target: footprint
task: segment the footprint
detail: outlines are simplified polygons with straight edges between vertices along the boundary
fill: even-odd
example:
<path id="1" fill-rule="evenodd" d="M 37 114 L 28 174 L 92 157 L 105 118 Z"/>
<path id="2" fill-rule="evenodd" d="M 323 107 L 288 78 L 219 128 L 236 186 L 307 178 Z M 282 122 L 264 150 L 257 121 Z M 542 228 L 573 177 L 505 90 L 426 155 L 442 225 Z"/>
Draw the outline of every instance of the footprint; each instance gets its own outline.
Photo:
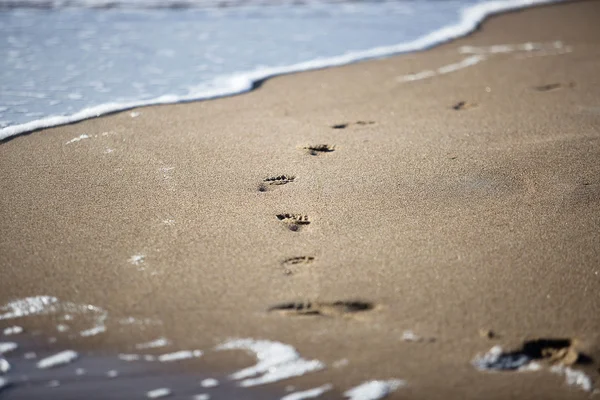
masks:
<path id="1" fill-rule="evenodd" d="M 360 120 L 353 123 L 345 123 L 335 124 L 330 127 L 333 129 L 344 129 L 353 124 L 363 126 L 368 125 L 375 124 L 375 121 L 364 121 Z"/>
<path id="2" fill-rule="evenodd" d="M 268 191 L 270 186 L 279 186 L 284 185 L 288 183 L 294 182 L 296 176 L 288 175 L 278 175 L 280 176 L 271 177 L 263 179 L 263 182 L 259 186 L 259 191 L 262 192 Z"/>
<path id="3" fill-rule="evenodd" d="M 457 110 L 464 110 L 472 108 L 477 107 L 478 104 L 476 103 L 472 103 L 465 101 L 460 101 L 452 106 L 452 109 Z"/>
<path id="4" fill-rule="evenodd" d="M 544 92 L 556 90 L 561 88 L 566 87 L 572 88 L 575 87 L 575 82 L 570 82 L 567 84 L 565 84 L 558 82 L 554 83 L 553 83 L 537 86 L 536 85 L 533 89 L 537 91 Z"/>
<path id="5" fill-rule="evenodd" d="M 290 266 L 300 264 L 307 264 L 312 263 L 315 259 L 315 257 L 309 256 L 300 256 L 298 257 L 292 257 L 287 259 L 282 262 L 282 265 L 286 266 Z"/>
<path id="6" fill-rule="evenodd" d="M 591 358 L 580 352 L 576 349 L 574 340 L 567 338 L 563 339 L 537 339 L 525 342 L 521 351 L 533 359 L 545 360 L 551 363 L 559 363 L 564 365 L 583 364 L 587 364 L 591 362 Z"/>
<path id="7" fill-rule="evenodd" d="M 273 306 L 268 309 L 269 312 L 278 312 L 287 316 L 324 316 L 328 317 L 345 316 L 349 316 L 355 314 L 372 310 L 375 308 L 372 303 L 363 301 L 352 300 L 352 301 L 318 302 L 294 302 L 284 303 Z"/>
<path id="8" fill-rule="evenodd" d="M 478 369 L 485 370 L 518 370 L 527 367 L 532 361 L 543 362 L 552 365 L 559 365 L 569 366 L 577 364 L 589 364 L 594 361 L 588 356 L 578 351 L 573 340 L 568 338 L 558 338 L 544 339 L 545 338 L 525 341 L 519 350 L 508 352 L 497 352 L 493 354 L 488 354 L 474 360 L 474 364 Z"/>
<path id="9" fill-rule="evenodd" d="M 550 91 L 558 89 L 562 87 L 562 84 L 560 83 L 551 83 L 553 84 L 548 84 L 534 87 L 535 90 L 542 92 Z"/>
<path id="10" fill-rule="evenodd" d="M 300 214 L 289 214 L 280 214 L 276 215 L 277 219 L 281 221 L 287 225 L 290 230 L 294 231 L 298 231 L 302 226 L 310 224 L 310 220 L 309 220 L 308 216 Z"/>
<path id="11" fill-rule="evenodd" d="M 316 257 L 310 256 L 300 256 L 298 257 L 292 257 L 285 260 L 281 263 L 284 268 L 284 273 L 287 275 L 291 275 L 295 273 L 297 266 L 303 265 L 307 265 L 313 263 Z"/>
<path id="12" fill-rule="evenodd" d="M 316 145 L 312 145 L 303 148 L 309 152 L 309 154 L 315 156 L 320 154 L 323 153 L 333 152 L 335 150 L 335 146 L 324 144 L 320 144 Z"/>

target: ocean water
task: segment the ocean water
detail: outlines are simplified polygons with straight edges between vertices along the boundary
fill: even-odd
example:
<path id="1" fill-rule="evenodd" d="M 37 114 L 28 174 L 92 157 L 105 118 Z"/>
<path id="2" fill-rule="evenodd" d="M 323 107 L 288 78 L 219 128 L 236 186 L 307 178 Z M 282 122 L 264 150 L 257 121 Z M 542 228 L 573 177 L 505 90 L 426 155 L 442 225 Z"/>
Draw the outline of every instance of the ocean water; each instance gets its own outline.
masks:
<path id="1" fill-rule="evenodd" d="M 28 131 L 72 122 L 116 111 L 147 105 L 199 100 L 234 94 L 250 90 L 256 82 L 275 75 L 344 64 L 371 58 L 424 49 L 469 33 L 489 14 L 552 1 L 548 0 L 404 0 L 341 2 L 337 1 L 171 0 L 0 0 L 0 140 Z"/>
<path id="2" fill-rule="evenodd" d="M 407 385 L 406 381 L 396 378 L 370 379 L 346 389 L 336 388 L 324 378 L 322 384 L 307 387 L 290 384 L 290 379 L 309 374 L 317 374 L 328 368 L 348 368 L 349 360 L 343 359 L 328 365 L 317 359 L 304 358 L 292 345 L 268 339 L 242 338 L 229 338 L 215 346 L 203 349 L 178 347 L 177 343 L 165 337 L 148 336 L 147 327 L 163 325 L 159 319 L 134 316 L 115 318 L 99 306 L 64 301 L 52 296 L 34 296 L 15 300 L 0 306 L 0 398 L 17 400 L 42 398 L 49 399 L 125 399 L 160 398 L 207 400 L 212 399 L 234 400 L 271 399 L 294 400 L 313 398 L 342 398 L 353 400 L 379 400 Z M 129 344 L 127 353 L 110 354 L 72 348 L 114 330 L 148 337 L 135 345 Z M 254 363 L 236 371 L 218 372 L 202 361 L 210 353 L 245 352 L 256 359 Z M 46 322 L 45 332 L 26 326 L 34 320 Z"/>

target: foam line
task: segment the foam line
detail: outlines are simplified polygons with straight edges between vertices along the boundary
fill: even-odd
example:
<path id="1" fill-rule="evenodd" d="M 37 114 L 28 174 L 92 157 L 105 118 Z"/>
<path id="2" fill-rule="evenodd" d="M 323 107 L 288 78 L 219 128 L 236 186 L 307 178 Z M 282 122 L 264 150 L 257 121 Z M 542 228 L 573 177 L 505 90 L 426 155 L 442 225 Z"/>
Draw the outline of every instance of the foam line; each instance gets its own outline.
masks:
<path id="1" fill-rule="evenodd" d="M 39 369 L 45 369 L 52 368 L 60 366 L 71 363 L 79 357 L 78 353 L 72 350 L 66 350 L 61 352 L 45 358 L 41 360 L 36 364 Z"/>
<path id="2" fill-rule="evenodd" d="M 5 374 L 9 371 L 11 367 L 7 360 L 5 360 L 0 354 L 0 375 Z"/>
<path id="3" fill-rule="evenodd" d="M 296 350 L 291 346 L 283 343 L 266 340 L 242 339 L 233 339 L 217 347 L 217 350 L 245 350 L 254 353 L 257 358 L 257 363 L 253 366 L 241 370 L 236 372 L 230 376 L 233 380 L 240 380 L 240 386 L 244 387 L 248 387 L 270 383 L 294 377 L 303 375 L 310 372 L 321 370 L 326 366 L 318 360 L 306 360 L 300 356 Z"/>
<path id="4" fill-rule="evenodd" d="M 5 388 L 7 388 L 10 384 L 10 382 L 8 380 L 1 377 L 0 378 L 0 391 L 1 391 Z"/>
<path id="5" fill-rule="evenodd" d="M 281 398 L 281 400 L 300 400 L 319 397 L 322 394 L 334 387 L 330 384 L 326 384 L 319 387 L 303 391 L 291 393 Z"/>
<path id="6" fill-rule="evenodd" d="M 108 316 L 107 311 L 93 305 L 59 301 L 56 297 L 48 296 L 33 296 L 10 302 L 4 305 L 0 305 L 0 320 L 7 320 L 36 315 L 42 315 L 72 313 L 84 315 L 90 315 L 94 321 L 94 327 L 80 332 L 81 336 L 87 337 L 99 334 L 106 330 L 105 323 Z"/>
<path id="7" fill-rule="evenodd" d="M 403 387 L 407 384 L 404 380 L 393 379 L 391 380 L 376 380 L 365 382 L 345 392 L 344 395 L 348 400 L 377 400 L 382 399 L 399 388 Z"/>
<path id="8" fill-rule="evenodd" d="M 486 47 L 463 46 L 458 49 L 459 54 L 470 55 L 459 62 L 445 65 L 440 67 L 435 70 L 426 70 L 413 74 L 406 75 L 396 78 L 401 82 L 408 82 L 420 80 L 457 71 L 480 63 L 487 60 L 491 55 L 498 54 L 521 53 L 533 53 L 537 55 L 563 54 L 571 51 L 570 46 L 564 46 L 559 40 L 552 43 L 533 43 L 529 42 L 517 45 L 497 45 Z"/>
<path id="9" fill-rule="evenodd" d="M 18 347 L 17 343 L 11 342 L 0 342 L 0 355 L 13 351 L 18 348 Z"/>

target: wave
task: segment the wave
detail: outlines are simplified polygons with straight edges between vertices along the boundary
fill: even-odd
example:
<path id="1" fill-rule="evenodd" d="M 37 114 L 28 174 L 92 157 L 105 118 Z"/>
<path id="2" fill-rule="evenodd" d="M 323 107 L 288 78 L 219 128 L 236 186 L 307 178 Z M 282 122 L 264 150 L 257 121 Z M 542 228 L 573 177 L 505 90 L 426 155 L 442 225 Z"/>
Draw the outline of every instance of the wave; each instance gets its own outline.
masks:
<path id="1" fill-rule="evenodd" d="M 484 19 L 494 14 L 531 6 L 558 2 L 555 0 L 495 0 L 466 7 L 461 12 L 458 22 L 450 24 L 429 33 L 414 40 L 393 45 L 375 47 L 367 50 L 350 52 L 332 57 L 317 58 L 312 60 L 279 67 L 265 67 L 242 73 L 235 74 L 214 79 L 210 88 L 205 85 L 185 95 L 167 94 L 150 99 L 135 101 L 106 103 L 83 109 L 70 115 L 62 116 L 51 116 L 20 124 L 10 126 L 0 129 L 0 141 L 13 136 L 37 130 L 76 122 L 138 107 L 205 100 L 234 95 L 250 91 L 266 79 L 276 76 L 344 65 L 361 61 L 404 53 L 424 50 L 467 34 L 475 30 Z"/>
<path id="2" fill-rule="evenodd" d="M 97 9 L 177 9 L 200 8 L 227 8 L 246 7 L 287 6 L 308 5 L 329 4 L 348 3 L 348 0 L 166 0 L 56 0 L 0 0 L 0 10 L 25 8 L 36 9 L 90 8 Z M 361 0 L 361 3 L 372 3 L 376 4 L 380 3 L 401 2 L 406 0 Z"/>

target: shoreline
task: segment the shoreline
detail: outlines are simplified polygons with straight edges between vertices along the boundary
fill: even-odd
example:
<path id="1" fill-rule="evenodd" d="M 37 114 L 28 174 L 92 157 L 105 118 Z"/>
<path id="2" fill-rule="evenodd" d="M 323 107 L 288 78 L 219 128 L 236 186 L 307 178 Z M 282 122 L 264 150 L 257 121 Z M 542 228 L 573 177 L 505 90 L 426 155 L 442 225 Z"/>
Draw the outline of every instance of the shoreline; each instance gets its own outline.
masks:
<path id="1" fill-rule="evenodd" d="M 135 119 L 125 112 L 21 136 L 0 144 L 2 172 L 0 210 L 0 304 L 31 296 L 50 295 L 68 303 L 77 323 L 66 322 L 75 333 L 90 328 L 91 314 L 74 312 L 93 305 L 106 312 L 106 332 L 87 338 L 64 338 L 64 343 L 81 351 L 126 352 L 137 344 L 165 336 L 173 343 L 173 350 L 205 350 L 201 364 L 230 373 L 256 362 L 244 352 L 212 353 L 208 350 L 232 338 L 266 339 L 292 345 L 305 360 L 320 360 L 327 368 L 275 384 L 282 391 L 288 383 L 300 391 L 333 383 L 336 395 L 371 379 L 407 381 L 390 398 L 432 399 L 441 398 L 588 398 L 590 393 L 566 382 L 565 372 L 553 373 L 542 356 L 539 372 L 479 372 L 471 363 L 496 346 L 515 351 L 538 339 L 564 339 L 556 351 L 584 355 L 592 362 L 571 365 L 598 385 L 600 352 L 599 292 L 600 177 L 600 111 L 598 2 L 578 2 L 531 8 L 486 19 L 481 30 L 431 50 L 270 79 L 257 91 L 209 101 L 142 108 Z M 0 321 L 0 328 L 22 325 L 27 331 L 55 332 L 63 312 Z M 477 54 L 485 56 L 477 65 L 456 70 L 462 60 Z M 435 74 L 407 83 L 402 79 L 425 71 Z M 544 45 L 529 52 L 527 42 Z M 123 325 L 131 317 L 140 324 Z"/>
<path id="2" fill-rule="evenodd" d="M 228 78 L 230 87 L 209 90 L 201 94 L 189 94 L 185 96 L 165 94 L 153 99 L 134 101 L 123 103 L 107 103 L 83 109 L 73 114 L 64 116 L 51 116 L 21 124 L 0 128 L 0 144 L 16 136 L 29 134 L 45 129 L 76 123 L 91 119 L 151 106 L 215 100 L 244 94 L 256 90 L 266 81 L 278 77 L 336 67 L 429 50 L 439 46 L 470 35 L 478 30 L 481 25 L 491 17 L 534 7 L 541 7 L 559 3 L 565 0 L 527 0 L 527 4 L 513 4 L 516 0 L 505 0 L 501 2 L 486 3 L 473 5 L 463 11 L 461 18 L 457 23 L 445 26 L 413 41 L 387 46 L 380 46 L 365 50 L 354 51 L 336 56 L 305 61 L 296 64 L 280 67 L 267 67 L 262 70 L 239 73 Z M 443 38 L 438 38 L 442 32 L 446 33 Z"/>

